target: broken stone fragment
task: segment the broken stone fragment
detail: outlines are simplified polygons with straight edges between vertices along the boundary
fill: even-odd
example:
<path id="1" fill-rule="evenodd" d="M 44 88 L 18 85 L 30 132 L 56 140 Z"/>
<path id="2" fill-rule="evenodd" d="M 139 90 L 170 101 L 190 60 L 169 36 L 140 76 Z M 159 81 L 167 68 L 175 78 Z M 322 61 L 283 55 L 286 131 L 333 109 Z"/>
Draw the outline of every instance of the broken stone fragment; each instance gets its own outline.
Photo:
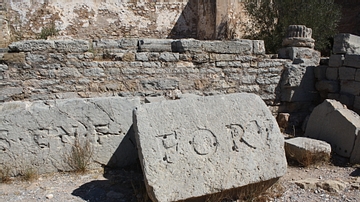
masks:
<path id="1" fill-rule="evenodd" d="M 305 136 L 320 140 L 326 141 L 332 145 L 333 151 L 340 155 L 345 157 L 349 157 L 351 163 L 360 163 L 360 140 L 359 136 L 360 124 L 360 116 L 354 112 L 350 110 L 344 105 L 337 101 L 328 99 L 321 104 L 316 107 L 311 114 L 308 122 L 306 127 Z"/>
<path id="2" fill-rule="evenodd" d="M 331 148 L 330 144 L 326 143 L 326 142 L 309 138 L 303 137 L 298 137 L 286 140 L 285 141 L 285 146 L 286 156 L 291 159 L 293 159 L 297 161 L 305 166 L 312 164 L 313 164 L 324 161 L 328 161 L 330 158 L 331 152 Z"/>

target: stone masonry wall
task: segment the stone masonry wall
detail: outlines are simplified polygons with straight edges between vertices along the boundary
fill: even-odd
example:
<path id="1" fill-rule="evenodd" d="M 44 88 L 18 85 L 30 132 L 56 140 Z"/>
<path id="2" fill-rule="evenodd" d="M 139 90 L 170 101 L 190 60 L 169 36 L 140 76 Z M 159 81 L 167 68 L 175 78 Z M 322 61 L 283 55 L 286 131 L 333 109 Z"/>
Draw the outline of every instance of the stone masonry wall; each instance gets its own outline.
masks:
<path id="1" fill-rule="evenodd" d="M 9 166 L 13 175 L 17 175 L 28 167 L 34 168 L 41 173 L 70 169 L 64 162 L 64 154 L 70 150 L 71 146 L 77 138 L 82 141 L 89 140 L 94 152 L 90 167 L 95 168 L 102 166 L 125 166 L 135 162 L 136 154 L 133 138 L 131 113 L 134 108 L 144 102 L 143 98 L 148 101 L 155 96 L 165 96 L 170 99 L 186 98 L 186 93 L 206 95 L 246 92 L 258 94 L 270 107 L 275 115 L 280 104 L 280 80 L 286 65 L 293 61 L 285 59 L 271 59 L 266 55 L 263 41 L 242 40 L 226 41 L 202 41 L 191 39 L 152 39 L 124 38 L 120 40 L 100 40 L 91 42 L 83 40 L 35 40 L 14 42 L 9 47 L 9 52 L 2 55 L 0 70 L 0 159 L 0 167 Z"/>
<path id="2" fill-rule="evenodd" d="M 4 54 L 0 71 L 1 84 L 0 93 L 0 102 L 20 100 L 40 100 L 70 98 L 84 98 L 104 96 L 154 96 L 165 95 L 173 98 L 177 96 L 178 92 L 205 95 L 240 92 L 246 92 L 258 94 L 267 104 L 274 105 L 279 102 L 279 90 L 278 86 L 284 66 L 288 60 L 278 59 L 270 59 L 266 56 L 263 41 L 240 40 L 230 41 L 202 41 L 191 39 L 174 40 L 170 39 L 137 39 L 126 38 L 119 40 L 102 40 L 91 43 L 83 40 L 62 41 L 40 40 L 15 42 L 9 46 L 10 52 Z"/>
<path id="3" fill-rule="evenodd" d="M 349 108 L 354 110 L 358 113 L 360 113 L 360 43 L 360 37 L 355 35 L 347 34 L 338 34 L 334 39 L 333 53 L 330 57 L 328 63 L 320 66 L 316 68 L 315 73 L 317 79 L 316 88 L 320 93 L 320 94 L 323 99 L 334 99 L 339 101 L 344 104 Z"/>

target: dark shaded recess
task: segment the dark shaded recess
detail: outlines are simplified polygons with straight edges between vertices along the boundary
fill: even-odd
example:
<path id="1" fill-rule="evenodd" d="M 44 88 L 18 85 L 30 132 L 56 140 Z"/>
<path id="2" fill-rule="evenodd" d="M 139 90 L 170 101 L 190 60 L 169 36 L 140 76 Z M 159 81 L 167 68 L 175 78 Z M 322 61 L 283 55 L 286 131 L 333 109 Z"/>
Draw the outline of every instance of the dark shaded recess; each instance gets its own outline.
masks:
<path id="1" fill-rule="evenodd" d="M 172 39 L 191 38 L 196 38 L 197 36 L 197 11 L 198 7 L 197 5 L 198 0 L 189 0 L 187 4 L 184 8 L 182 12 L 171 31 L 167 37 L 168 38 Z"/>
<path id="2" fill-rule="evenodd" d="M 341 18 L 338 29 L 339 33 L 348 33 L 356 35 L 360 35 L 360 4 L 359 0 L 335 0 L 335 3 L 341 6 L 342 17 Z"/>
<path id="3" fill-rule="evenodd" d="M 355 177 L 360 177 L 360 167 L 358 168 L 350 174 L 350 176 Z"/>
<path id="4" fill-rule="evenodd" d="M 137 163 L 138 156 L 135 137 L 135 132 L 132 124 L 125 136 L 116 150 L 111 157 L 106 167 L 115 168 L 122 168 L 130 166 L 133 164 Z"/>
<path id="5" fill-rule="evenodd" d="M 318 105 L 323 101 L 320 96 L 316 90 L 315 85 L 316 81 L 314 71 L 315 66 L 307 66 L 299 86 L 297 87 L 287 87 L 286 78 L 287 73 L 288 69 L 286 68 L 282 73 L 280 82 L 276 89 L 276 101 L 283 100 L 287 100 L 282 98 L 282 96 L 288 97 L 292 89 L 293 91 L 292 97 L 289 102 L 285 101 L 281 101 L 281 105 L 286 106 L 287 111 L 280 111 L 283 113 L 289 113 L 290 115 L 288 126 L 285 130 L 285 133 L 292 134 L 295 136 L 303 136 L 302 126 L 305 119 L 311 113 L 310 109 Z"/>

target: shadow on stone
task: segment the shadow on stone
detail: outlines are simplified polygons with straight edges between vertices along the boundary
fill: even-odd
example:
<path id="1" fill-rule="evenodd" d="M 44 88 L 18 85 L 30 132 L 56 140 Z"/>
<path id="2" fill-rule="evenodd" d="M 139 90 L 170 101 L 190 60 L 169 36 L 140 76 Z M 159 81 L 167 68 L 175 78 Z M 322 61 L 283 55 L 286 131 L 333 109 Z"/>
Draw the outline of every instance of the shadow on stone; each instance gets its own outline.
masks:
<path id="1" fill-rule="evenodd" d="M 143 179 L 143 174 L 140 165 L 136 148 L 133 126 L 132 125 L 105 167 L 103 176 L 108 180 L 96 180 L 83 184 L 72 192 L 72 195 L 79 197 L 89 202 L 112 201 L 117 202 L 121 201 L 125 202 L 138 201 L 146 201 L 147 196 Z"/>
<path id="2" fill-rule="evenodd" d="M 279 178 L 269 180 L 253 184 L 250 184 L 243 187 L 235 188 L 210 195 L 194 198 L 185 200 L 184 202 L 202 202 L 207 201 L 212 202 L 212 201 L 216 202 L 239 201 L 268 201 L 266 194 L 262 195 L 262 194 L 278 181 Z"/>
<path id="3" fill-rule="evenodd" d="M 360 168 L 358 168 L 350 174 L 350 176 L 355 177 L 360 177 Z"/>
<path id="4" fill-rule="evenodd" d="M 113 201 L 120 202 L 143 201 L 145 202 L 147 197 L 143 180 L 143 175 L 140 168 L 139 169 L 130 167 L 122 169 L 114 170 L 105 170 L 104 176 L 108 180 L 95 180 L 84 184 L 79 187 L 72 192 L 72 195 L 79 197 L 87 201 L 92 202 Z M 138 164 L 139 168 L 141 166 Z M 136 165 L 133 166 L 136 167 Z"/>
<path id="5" fill-rule="evenodd" d="M 121 168 L 129 166 L 137 162 L 138 157 L 138 153 L 137 153 L 135 137 L 134 132 L 133 126 L 132 124 L 125 136 L 116 150 L 113 154 L 108 163 L 105 167 L 116 168 Z"/>
<path id="6" fill-rule="evenodd" d="M 171 31 L 167 37 L 168 38 L 174 39 L 187 38 L 196 38 L 197 36 L 197 0 L 189 0 Z"/>

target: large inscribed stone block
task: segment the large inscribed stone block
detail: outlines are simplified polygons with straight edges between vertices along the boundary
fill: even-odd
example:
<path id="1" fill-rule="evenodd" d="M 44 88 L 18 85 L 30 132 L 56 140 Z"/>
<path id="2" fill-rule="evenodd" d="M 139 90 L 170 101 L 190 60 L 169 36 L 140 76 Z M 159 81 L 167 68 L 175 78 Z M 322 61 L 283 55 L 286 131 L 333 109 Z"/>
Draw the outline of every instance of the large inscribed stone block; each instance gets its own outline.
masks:
<path id="1" fill-rule="evenodd" d="M 71 147 L 76 138 L 83 139 L 87 138 L 90 142 L 93 151 L 91 160 L 90 167 L 95 168 L 105 165 L 119 167 L 128 165 L 136 162 L 137 154 L 134 145 L 135 140 L 129 140 L 131 136 L 130 132 L 132 121 L 131 117 L 132 111 L 136 106 L 140 105 L 140 98 L 103 97 L 101 98 L 52 100 L 31 102 L 7 102 L 0 105 L 0 167 L 6 166 L 11 169 L 12 174 L 17 175 L 23 168 L 28 167 L 34 169 L 40 173 L 55 172 L 60 170 L 65 171 L 69 170 L 64 159 L 64 155 Z"/>
<path id="2" fill-rule="evenodd" d="M 139 156 L 145 176 L 145 182 L 149 196 L 154 201 L 178 201 L 203 196 L 241 187 L 251 184 L 277 179 L 285 174 L 287 166 L 284 149 L 284 141 L 274 117 L 259 96 L 252 94 L 243 93 L 208 97 L 191 97 L 178 100 L 142 105 L 134 111 L 134 128 L 139 151 Z"/>

